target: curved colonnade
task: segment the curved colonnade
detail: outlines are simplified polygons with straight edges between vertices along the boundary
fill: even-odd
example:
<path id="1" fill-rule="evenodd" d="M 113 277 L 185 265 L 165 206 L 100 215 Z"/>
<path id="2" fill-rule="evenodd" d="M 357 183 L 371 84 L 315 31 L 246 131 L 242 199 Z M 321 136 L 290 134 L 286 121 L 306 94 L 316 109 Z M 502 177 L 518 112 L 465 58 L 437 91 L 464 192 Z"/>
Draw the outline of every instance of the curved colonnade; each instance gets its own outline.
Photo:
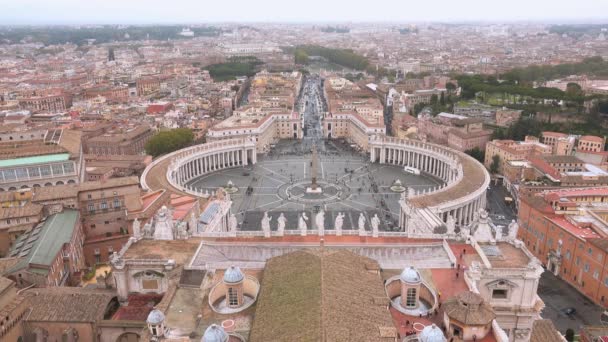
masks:
<path id="1" fill-rule="evenodd" d="M 431 190 L 418 192 L 410 188 L 400 201 L 401 211 L 399 221 L 402 228 L 407 231 L 408 215 L 412 210 L 425 211 L 424 215 L 430 226 L 448 223 L 452 218 L 455 225 L 460 226 L 467 225 L 473 222 L 481 208 L 485 208 L 486 200 L 486 190 L 490 182 L 490 176 L 484 166 L 466 154 L 443 146 L 412 140 L 407 140 L 377 135 L 370 137 L 369 145 L 370 161 L 385 164 L 414 167 L 427 174 L 443 180 L 444 184 Z M 243 138 L 217 141 L 189 147 L 158 158 L 146 168 L 141 178 L 142 187 L 147 190 L 151 189 L 147 183 L 148 174 L 154 167 L 161 169 L 167 182 L 175 191 L 188 193 L 197 196 L 206 196 L 200 191 L 186 184 L 193 179 L 224 169 L 249 165 L 257 162 L 255 142 Z M 163 163 L 167 169 L 159 167 Z"/>
<path id="2" fill-rule="evenodd" d="M 175 190 L 191 194 L 197 196 L 204 196 L 201 192 L 187 185 L 189 181 L 198 177 L 217 171 L 225 169 L 253 164 L 257 163 L 257 158 L 255 150 L 255 143 L 248 139 L 231 139 L 217 141 L 193 146 L 182 149 L 158 158 L 145 169 L 141 179 L 142 188 L 146 190 L 150 190 L 147 180 L 148 175 L 152 169 L 159 166 L 164 163 L 168 163 L 165 175 L 168 182 Z"/>
<path id="3" fill-rule="evenodd" d="M 442 223 L 447 223 L 449 215 L 453 218 L 456 225 L 467 225 L 473 222 L 480 209 L 486 206 L 486 190 L 490 183 L 490 175 L 482 164 L 466 154 L 443 146 L 412 140 L 397 139 L 392 137 L 375 136 L 370 138 L 370 161 L 379 163 L 413 167 L 425 173 L 443 180 L 446 184 L 427 192 L 418 192 L 410 190 L 406 198 L 402 198 L 400 223 L 403 229 L 407 227 L 407 209 L 427 209 L 435 215 Z"/>

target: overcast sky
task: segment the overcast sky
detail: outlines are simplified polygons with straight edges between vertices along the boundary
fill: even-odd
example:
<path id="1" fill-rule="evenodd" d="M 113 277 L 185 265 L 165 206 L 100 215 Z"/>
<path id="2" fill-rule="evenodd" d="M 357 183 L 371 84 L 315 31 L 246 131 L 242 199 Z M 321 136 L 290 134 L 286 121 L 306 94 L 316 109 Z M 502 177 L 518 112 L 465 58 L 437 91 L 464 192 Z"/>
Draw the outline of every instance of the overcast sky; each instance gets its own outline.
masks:
<path id="1" fill-rule="evenodd" d="M 84 24 L 117 23 L 130 24 L 173 23 L 240 22 L 337 22 L 381 21 L 402 22 L 443 21 L 558 21 L 598 22 L 608 18 L 608 0 L 385 0 L 381 1 L 343 0 L 0 0 L 0 25 L 57 24 Z"/>

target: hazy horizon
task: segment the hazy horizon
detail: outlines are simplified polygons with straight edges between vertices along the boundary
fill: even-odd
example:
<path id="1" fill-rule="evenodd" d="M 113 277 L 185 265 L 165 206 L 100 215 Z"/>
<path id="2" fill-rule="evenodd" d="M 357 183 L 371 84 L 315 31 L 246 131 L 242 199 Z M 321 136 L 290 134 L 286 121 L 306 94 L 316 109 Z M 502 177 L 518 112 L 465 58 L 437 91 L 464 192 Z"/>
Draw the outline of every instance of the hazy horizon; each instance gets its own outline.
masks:
<path id="1" fill-rule="evenodd" d="M 75 0 L 57 0 L 53 1 L 27 0 L 12 1 L 0 0 L 0 25 L 6 26 L 23 25 L 91 25 L 114 24 L 137 25 L 173 24 L 236 23 L 278 23 L 282 24 L 331 23 L 397 23 L 410 22 L 483 23 L 498 22 L 503 23 L 524 22 L 598 24 L 608 22 L 608 1 L 580 0 L 573 7 L 572 2 L 563 0 L 519 0 L 501 1 L 463 0 L 459 2 L 442 0 L 420 3 L 408 3 L 404 1 L 388 0 L 380 6 L 370 6 L 368 2 L 310 0 L 306 3 L 289 3 L 277 0 L 234 0 L 229 3 L 220 1 L 175 0 L 170 2 L 158 0 L 93 0 L 89 1 Z"/>

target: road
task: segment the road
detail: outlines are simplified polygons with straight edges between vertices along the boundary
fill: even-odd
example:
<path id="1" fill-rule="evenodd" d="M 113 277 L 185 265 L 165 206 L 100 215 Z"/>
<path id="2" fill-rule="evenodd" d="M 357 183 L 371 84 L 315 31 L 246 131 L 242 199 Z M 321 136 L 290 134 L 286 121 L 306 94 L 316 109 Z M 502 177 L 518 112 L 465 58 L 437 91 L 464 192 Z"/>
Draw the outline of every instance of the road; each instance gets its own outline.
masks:
<path id="1" fill-rule="evenodd" d="M 301 91 L 302 95 L 298 106 L 303 118 L 303 125 L 304 137 L 302 140 L 301 148 L 302 152 L 310 152 L 315 144 L 319 151 L 325 151 L 325 147 L 323 137 L 323 129 L 321 125 L 321 121 L 324 110 L 324 103 L 322 87 L 323 81 L 318 75 L 309 75 L 306 79 Z"/>
<path id="2" fill-rule="evenodd" d="M 545 271 L 541 276 L 538 289 L 538 294 L 545 303 L 545 307 L 541 314 L 543 318 L 551 320 L 559 331 L 563 333 L 568 329 L 572 329 L 578 334 L 582 325 L 600 325 L 600 316 L 603 311 L 602 308 L 594 304 L 570 285 L 563 280 L 556 277 L 551 272 Z M 563 310 L 570 307 L 575 308 L 576 314 L 569 316 L 564 314 Z"/>
<path id="3" fill-rule="evenodd" d="M 501 185 L 491 185 L 487 193 L 487 209 L 494 224 L 499 225 L 508 226 L 511 221 L 517 218 L 517 214 L 511 205 L 507 205 L 505 201 L 505 197 L 509 197 L 511 196 L 506 189 Z"/>

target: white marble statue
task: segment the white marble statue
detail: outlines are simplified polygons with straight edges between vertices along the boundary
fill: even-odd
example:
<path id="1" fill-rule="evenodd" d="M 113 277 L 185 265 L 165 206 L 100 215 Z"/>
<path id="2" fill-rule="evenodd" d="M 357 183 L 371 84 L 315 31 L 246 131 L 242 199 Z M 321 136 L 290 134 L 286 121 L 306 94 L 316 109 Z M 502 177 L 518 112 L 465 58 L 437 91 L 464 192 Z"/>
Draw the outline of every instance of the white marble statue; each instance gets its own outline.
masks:
<path id="1" fill-rule="evenodd" d="M 337 237 L 342 235 L 342 229 L 344 221 L 344 214 L 340 212 L 336 217 L 335 222 L 335 229 Z"/>
<path id="2" fill-rule="evenodd" d="M 477 222 L 477 227 L 474 232 L 473 236 L 477 242 L 490 242 L 495 241 L 492 231 L 491 222 L 488 214 L 486 210 L 482 208 L 479 211 L 479 218 Z"/>
<path id="3" fill-rule="evenodd" d="M 165 206 L 162 206 L 161 208 L 155 216 L 154 223 L 154 229 L 153 238 L 156 240 L 174 240 L 174 229 L 175 229 L 171 210 Z"/>
<path id="4" fill-rule="evenodd" d="M 237 228 L 237 219 L 235 215 L 233 214 L 232 213 L 229 217 L 228 221 L 229 231 L 232 232 L 236 232 Z"/>
<path id="5" fill-rule="evenodd" d="M 519 227 L 517 222 L 515 221 L 517 220 L 512 220 L 508 227 L 508 238 L 509 240 L 513 240 L 517 239 L 517 235 Z"/>
<path id="6" fill-rule="evenodd" d="M 152 228 L 152 224 L 150 223 L 146 223 L 144 226 L 143 233 L 143 237 L 146 238 L 152 238 L 153 233 Z"/>
<path id="7" fill-rule="evenodd" d="M 136 217 L 135 220 L 133 222 L 133 236 L 137 239 L 139 240 L 141 237 L 141 223 Z"/>
<path id="8" fill-rule="evenodd" d="M 324 218 L 325 214 L 323 209 L 319 209 L 321 210 L 316 214 L 315 220 L 316 228 L 317 226 L 319 236 L 323 236 L 324 234 Z"/>
<path id="9" fill-rule="evenodd" d="M 358 224 L 359 232 L 360 235 L 365 235 L 365 217 L 363 213 L 360 213 L 358 220 Z"/>
<path id="10" fill-rule="evenodd" d="M 377 214 L 374 214 L 374 215 L 371 220 L 372 232 L 372 236 L 377 237 L 378 237 L 379 226 L 380 224 L 380 219 L 379 219 Z"/>
<path id="11" fill-rule="evenodd" d="M 277 220 L 278 226 L 277 231 L 281 237 L 284 233 L 284 231 L 286 224 L 287 220 L 282 212 L 280 215 Z"/>
<path id="12" fill-rule="evenodd" d="M 176 239 L 184 240 L 188 239 L 189 236 L 188 229 L 186 222 L 179 222 L 177 226 Z"/>
<path id="13" fill-rule="evenodd" d="M 271 228 L 270 227 L 270 223 L 272 219 L 273 218 L 268 216 L 268 212 L 264 212 L 264 215 L 261 221 L 261 226 L 264 233 L 265 237 L 270 237 Z"/>
<path id="14" fill-rule="evenodd" d="M 561 256 L 561 249 L 562 251 L 563 242 L 560 238 L 558 241 L 556 253 L 557 256 Z"/>
<path id="15" fill-rule="evenodd" d="M 498 241 L 502 241 L 503 237 L 503 227 L 501 226 L 495 226 L 495 240 Z"/>
<path id="16" fill-rule="evenodd" d="M 299 217 L 298 225 L 298 229 L 300 230 L 302 236 L 306 236 L 307 230 L 307 225 L 306 221 L 308 220 L 306 213 L 302 213 Z"/>
<path id="17" fill-rule="evenodd" d="M 188 228 L 191 234 L 197 230 L 197 219 L 193 211 L 190 216 L 188 224 L 189 226 Z"/>
<path id="18" fill-rule="evenodd" d="M 447 219 L 446 225 L 447 229 L 447 234 L 453 235 L 455 232 L 455 221 L 454 217 L 450 214 L 448 214 Z"/>

